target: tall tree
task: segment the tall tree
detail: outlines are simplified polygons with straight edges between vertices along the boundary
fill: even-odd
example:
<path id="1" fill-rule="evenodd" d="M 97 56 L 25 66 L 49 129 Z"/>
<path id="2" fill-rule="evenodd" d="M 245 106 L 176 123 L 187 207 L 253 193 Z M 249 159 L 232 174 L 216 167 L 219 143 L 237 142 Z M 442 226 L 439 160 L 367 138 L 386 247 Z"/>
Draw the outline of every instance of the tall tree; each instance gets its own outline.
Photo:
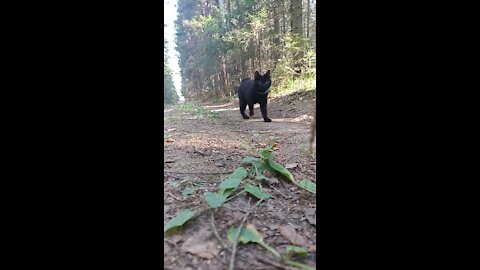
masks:
<path id="1" fill-rule="evenodd" d="M 303 47 L 303 37 L 302 4 L 302 0 L 290 0 L 291 27 L 291 31 L 295 40 L 299 47 Z M 297 72 L 301 72 L 301 67 L 302 65 L 300 61 L 303 59 L 303 53 L 301 49 L 293 55 L 294 68 Z"/>
<path id="2" fill-rule="evenodd" d="M 179 98 L 174 86 L 172 74 L 171 70 L 168 64 L 168 53 L 167 42 L 164 38 L 164 103 L 174 103 L 178 102 Z"/>
<path id="3" fill-rule="evenodd" d="M 178 0 L 178 17 L 175 23 L 177 30 L 177 50 L 180 56 L 180 64 L 182 79 L 182 93 L 187 98 L 200 98 L 216 96 L 223 97 L 232 95 L 235 88 L 243 78 L 251 77 L 256 70 L 263 72 L 269 69 L 275 74 L 278 83 L 291 77 L 292 69 L 303 62 L 305 57 L 311 57 L 315 55 L 314 48 L 309 48 L 307 44 L 314 44 L 315 34 L 315 13 L 313 9 L 315 5 L 315 0 L 211 0 Z M 303 37 L 309 38 L 309 43 L 303 44 Z M 302 1 L 307 1 L 302 6 Z"/>

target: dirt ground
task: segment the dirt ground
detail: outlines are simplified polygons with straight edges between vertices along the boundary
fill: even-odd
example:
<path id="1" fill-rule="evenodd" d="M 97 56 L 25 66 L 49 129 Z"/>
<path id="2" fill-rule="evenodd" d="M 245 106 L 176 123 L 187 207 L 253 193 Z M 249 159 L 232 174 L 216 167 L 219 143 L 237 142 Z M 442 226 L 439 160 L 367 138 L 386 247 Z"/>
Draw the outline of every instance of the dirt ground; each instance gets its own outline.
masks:
<path id="1" fill-rule="evenodd" d="M 307 151 L 310 137 L 310 128 L 315 100 L 314 92 L 304 92 L 269 100 L 269 116 L 274 122 L 264 123 L 258 105 L 255 106 L 255 115 L 249 120 L 242 119 L 238 107 L 238 101 L 227 103 L 195 103 L 206 110 L 201 112 L 184 109 L 185 105 L 166 106 L 164 113 L 164 224 L 182 210 L 204 208 L 208 207 L 202 195 L 207 191 L 217 192 L 222 181 L 237 168 L 243 165 L 241 161 L 245 156 L 259 156 L 258 152 L 269 144 L 275 144 L 274 159 L 289 170 L 297 182 L 305 178 L 316 183 L 316 151 L 312 155 Z M 214 213 L 214 223 L 210 211 L 188 222 L 177 232 L 164 237 L 164 269 L 228 269 L 232 253 L 231 245 L 226 236 L 229 229 L 240 224 L 243 218 L 257 200 L 249 195 L 241 195 L 227 202 Z M 263 185 L 264 190 L 274 197 L 264 201 L 248 215 L 244 225 L 254 225 L 268 245 L 283 253 L 287 245 L 304 246 L 309 252 L 309 256 L 294 260 L 314 267 L 316 260 L 316 208 L 315 195 L 297 187 L 292 183 L 276 175 L 268 175 L 276 180 L 270 185 Z M 235 258 L 235 269 L 297 269 L 279 262 L 270 252 L 256 244 L 250 243 L 238 246 Z M 214 234 L 215 229 L 223 244 Z"/>

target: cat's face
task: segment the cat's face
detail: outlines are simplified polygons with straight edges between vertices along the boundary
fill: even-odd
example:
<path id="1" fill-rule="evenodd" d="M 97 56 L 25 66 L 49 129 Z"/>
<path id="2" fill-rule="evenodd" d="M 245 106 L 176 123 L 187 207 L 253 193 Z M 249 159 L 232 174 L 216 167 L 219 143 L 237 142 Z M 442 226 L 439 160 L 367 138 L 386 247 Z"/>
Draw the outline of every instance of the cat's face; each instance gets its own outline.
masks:
<path id="1" fill-rule="evenodd" d="M 255 84 L 255 89 L 258 94 L 267 94 L 271 85 L 270 70 L 268 70 L 263 76 L 258 73 L 260 72 L 256 71 L 255 74 L 255 78 L 254 76 Z"/>

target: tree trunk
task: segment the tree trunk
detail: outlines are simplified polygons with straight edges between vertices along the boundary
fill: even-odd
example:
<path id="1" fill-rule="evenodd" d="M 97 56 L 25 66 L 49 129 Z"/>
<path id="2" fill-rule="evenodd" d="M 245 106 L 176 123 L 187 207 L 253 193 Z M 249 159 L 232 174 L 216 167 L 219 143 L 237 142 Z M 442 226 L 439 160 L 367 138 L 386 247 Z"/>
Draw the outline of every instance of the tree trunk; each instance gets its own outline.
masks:
<path id="1" fill-rule="evenodd" d="M 309 38 L 310 36 L 310 31 L 309 33 L 310 27 L 310 21 L 311 7 L 310 2 L 312 0 L 307 0 L 307 15 L 306 32 L 306 37 Z"/>
<path id="2" fill-rule="evenodd" d="M 291 0 L 290 8 L 291 22 L 291 31 L 294 36 L 294 38 L 298 40 L 300 47 L 303 48 L 302 40 L 303 36 L 302 19 L 302 0 Z M 301 50 L 294 54 L 293 58 L 294 66 L 294 70 L 296 71 L 296 75 L 299 75 L 301 72 L 302 63 L 299 62 L 303 57 L 303 51 Z"/>
<path id="3" fill-rule="evenodd" d="M 226 57 L 222 57 L 221 59 L 222 69 L 221 75 L 222 81 L 223 92 L 225 96 L 230 92 L 228 88 L 228 78 L 227 65 L 227 61 Z"/>
<path id="4" fill-rule="evenodd" d="M 280 57 L 279 53 L 280 43 L 280 32 L 279 15 L 280 15 L 278 11 L 279 7 L 279 5 L 276 0 L 273 3 L 273 7 L 274 27 L 274 31 L 275 37 L 273 41 L 274 43 L 274 48 L 272 51 L 273 61 L 275 67 L 277 62 Z"/>

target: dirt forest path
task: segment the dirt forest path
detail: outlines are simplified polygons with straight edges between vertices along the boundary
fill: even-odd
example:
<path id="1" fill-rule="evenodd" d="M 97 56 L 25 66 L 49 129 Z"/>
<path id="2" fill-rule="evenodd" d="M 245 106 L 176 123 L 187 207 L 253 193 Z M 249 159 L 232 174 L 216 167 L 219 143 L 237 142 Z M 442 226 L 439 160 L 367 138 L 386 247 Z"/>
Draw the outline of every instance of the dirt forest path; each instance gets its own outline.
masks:
<path id="1" fill-rule="evenodd" d="M 255 106 L 255 115 L 249 120 L 243 120 L 239 113 L 238 101 L 227 103 L 201 103 L 166 106 L 164 113 L 164 223 L 171 219 L 181 210 L 205 207 L 204 192 L 218 192 L 220 182 L 224 180 L 237 168 L 242 166 L 242 159 L 247 156 L 258 156 L 259 151 L 269 145 L 274 145 L 274 159 L 289 170 L 297 181 L 304 179 L 316 182 L 316 161 L 315 154 L 307 153 L 314 102 L 314 93 L 301 93 L 269 101 L 269 116 L 274 122 L 264 123 L 258 105 Z M 308 256 L 297 261 L 310 265 L 315 265 L 316 243 L 316 214 L 315 195 L 300 188 L 276 175 L 269 175 L 274 181 L 263 189 L 274 197 L 261 203 L 248 217 L 244 224 L 253 224 L 261 234 L 265 243 L 284 253 L 286 245 L 302 246 L 309 251 Z M 202 215 L 183 226 L 180 231 L 164 237 L 164 265 L 166 269 L 227 269 L 231 255 L 231 249 L 222 247 L 221 240 L 230 245 L 226 237 L 228 229 L 234 226 L 238 226 L 245 214 L 256 201 L 245 194 L 230 201 L 216 211 L 214 227 L 210 214 Z M 295 269 L 280 263 L 267 251 L 257 244 L 238 245 L 235 261 L 235 269 Z M 215 237 L 216 229 L 219 237 Z"/>

